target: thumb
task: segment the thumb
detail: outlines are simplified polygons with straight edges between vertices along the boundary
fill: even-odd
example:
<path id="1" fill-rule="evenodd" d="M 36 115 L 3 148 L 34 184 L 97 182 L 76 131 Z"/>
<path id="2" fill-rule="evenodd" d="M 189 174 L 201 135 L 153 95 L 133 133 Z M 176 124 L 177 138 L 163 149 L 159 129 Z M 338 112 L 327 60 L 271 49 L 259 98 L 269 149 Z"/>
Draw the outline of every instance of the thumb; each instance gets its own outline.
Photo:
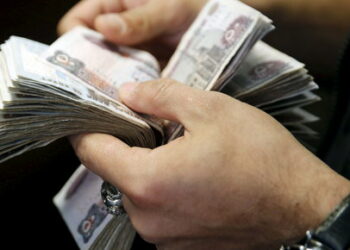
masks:
<path id="1" fill-rule="evenodd" d="M 211 105 L 212 101 L 216 97 L 217 93 L 209 92 L 193 88 L 169 79 L 160 79 L 142 83 L 128 83 L 123 85 L 119 90 L 120 97 L 124 103 L 132 109 L 138 112 L 181 123 L 188 129 L 189 129 L 198 123 L 203 123 L 203 121 L 209 117 L 210 110 L 213 105 Z"/>
<path id="2" fill-rule="evenodd" d="M 163 5 L 153 1 L 149 1 L 148 3 L 120 13 L 111 13 L 98 16 L 95 20 L 95 29 L 100 32 L 109 40 L 118 44 L 127 45 L 133 45 L 147 41 L 163 33 L 170 24 L 167 15 L 164 15 L 164 11 L 162 11 Z"/>

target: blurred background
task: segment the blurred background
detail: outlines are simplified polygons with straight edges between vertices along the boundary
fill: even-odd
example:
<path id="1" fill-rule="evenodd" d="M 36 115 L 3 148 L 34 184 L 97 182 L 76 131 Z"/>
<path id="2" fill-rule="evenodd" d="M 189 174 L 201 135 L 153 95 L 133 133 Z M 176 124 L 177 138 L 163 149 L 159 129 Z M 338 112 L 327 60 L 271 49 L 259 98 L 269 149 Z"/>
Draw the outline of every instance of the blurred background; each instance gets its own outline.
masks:
<path id="1" fill-rule="evenodd" d="M 62 139 L 46 147 L 32 151 L 0 165 L 0 213 L 2 218 L 1 223 L 3 230 L 0 246 L 14 246 L 10 248 L 63 249 L 77 249 L 74 241 L 55 207 L 53 206 L 52 199 L 79 164 L 67 140 Z M 339 70 L 339 62 L 344 51 L 350 25 L 332 28 L 324 28 L 316 27 L 312 24 L 303 22 L 302 16 L 295 15 L 294 19 L 286 18 L 277 11 L 266 14 L 274 20 L 277 29 L 265 39 L 271 45 L 305 63 L 311 74 L 320 86 L 319 95 L 324 99 L 308 108 L 311 112 L 321 117 L 321 121 L 311 125 L 320 134 L 319 139 L 310 142 L 320 157 L 325 160 L 336 170 L 346 174 L 346 165 L 350 165 L 348 154 L 350 150 L 346 143 L 349 138 L 350 122 L 348 109 L 350 90 L 346 83 L 350 83 L 347 74 L 350 65 L 348 61 L 343 61 L 343 68 Z M 57 38 L 56 25 L 61 16 L 78 1 L 71 0 L 33 0 L 29 1 L 21 0 L 13 0 L 2 3 L 0 11 L 0 42 L 5 41 L 10 35 L 17 35 L 49 44 Z M 154 249 L 150 246 L 138 238 L 135 242 L 133 249 Z"/>

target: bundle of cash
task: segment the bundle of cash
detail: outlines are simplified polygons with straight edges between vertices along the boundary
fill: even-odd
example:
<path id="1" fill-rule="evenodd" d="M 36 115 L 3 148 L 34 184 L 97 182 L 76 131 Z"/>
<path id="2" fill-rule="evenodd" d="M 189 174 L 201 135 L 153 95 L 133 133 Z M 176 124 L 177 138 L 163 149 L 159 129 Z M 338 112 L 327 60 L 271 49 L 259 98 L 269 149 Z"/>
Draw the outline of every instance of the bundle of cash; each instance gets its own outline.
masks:
<path id="1" fill-rule="evenodd" d="M 156 144 L 156 135 L 153 131 L 161 133 L 162 129 L 159 125 L 151 121 L 146 123 L 144 119 L 130 110 L 118 101 L 98 89 L 106 87 L 99 69 L 92 73 L 88 67 L 76 70 L 83 75 L 91 78 L 91 84 L 77 77 L 65 69 L 50 62 L 55 60 L 55 63 L 77 68 L 82 65 L 70 57 L 60 50 L 53 56 L 49 56 L 46 61 L 43 56 L 50 51 L 48 46 L 19 37 L 11 37 L 1 48 L 0 62 L 1 66 L 1 83 L 0 88 L 1 102 L 0 106 L 1 130 L 0 162 L 5 160 L 35 147 L 43 146 L 60 137 L 82 132 L 93 131 L 112 134 L 122 139 L 131 145 L 147 145 L 153 148 Z M 130 69 L 132 73 L 125 77 L 125 81 L 144 80 L 154 79 L 157 75 L 153 76 L 143 73 L 149 71 L 153 73 L 154 69 L 143 61 L 138 61 L 144 58 L 148 59 L 149 53 L 137 51 L 134 59 L 130 59 Z M 79 36 L 86 44 L 90 44 L 89 40 L 84 40 L 86 35 L 91 35 L 96 39 L 102 42 L 102 36 L 86 29 L 79 28 L 66 36 Z M 111 65 L 111 69 L 103 66 L 101 69 L 113 71 L 127 56 L 121 56 L 116 52 L 108 51 L 115 64 Z M 117 75 L 110 75 L 112 84 L 118 79 L 122 72 Z M 102 49 L 96 45 L 97 50 L 92 51 L 91 57 L 94 53 L 99 53 Z M 100 61 L 97 54 L 96 61 Z M 84 49 L 81 54 L 87 53 Z M 111 89 L 116 87 L 110 84 Z M 96 88 L 93 84 L 100 85 Z M 148 125 L 152 124 L 153 130 Z"/>
<path id="2" fill-rule="evenodd" d="M 54 198 L 54 203 L 60 211 L 64 220 L 68 227 L 78 246 L 82 249 L 130 249 L 135 233 L 130 223 L 126 214 L 116 217 L 107 213 L 107 211 L 101 199 L 100 188 L 103 180 L 88 170 L 84 166 L 80 166 L 74 173 L 60 191 Z"/>
<path id="3" fill-rule="evenodd" d="M 0 59 L 0 162 L 4 161 L 31 149 L 44 146 L 61 137 L 86 132 L 98 132 L 114 135 L 130 145 L 153 148 L 181 135 L 183 128 L 177 124 L 164 122 L 154 118 L 135 113 L 119 101 L 118 88 L 125 82 L 142 82 L 162 77 L 171 78 L 193 87 L 205 90 L 220 90 L 229 95 L 265 110 L 287 127 L 293 134 L 307 137 L 317 135 L 305 124 L 318 120 L 316 116 L 301 108 L 320 99 L 312 91 L 318 87 L 309 75 L 303 64 L 259 41 L 274 28 L 270 19 L 253 9 L 236 0 L 210 0 L 184 36 L 166 68 L 161 72 L 156 60 L 150 53 L 109 43 L 101 34 L 83 27 L 77 27 L 60 38 L 50 46 L 23 38 L 12 36 L 1 46 Z M 79 246 L 83 249 L 129 249 L 135 233 L 126 215 L 115 217 L 107 215 L 99 195 L 102 180 L 81 167 L 55 198 L 55 202 Z"/>
<path id="4" fill-rule="evenodd" d="M 238 70 L 237 74 L 233 75 L 224 87 L 222 92 L 240 100 L 246 102 L 263 110 L 271 115 L 291 131 L 297 137 L 301 140 L 317 136 L 317 133 L 304 124 L 319 121 L 318 117 L 300 108 L 320 100 L 320 97 L 311 92 L 319 87 L 313 80 L 304 67 L 305 65 L 285 54 L 275 49 L 260 40 L 250 52 L 243 62 Z"/>

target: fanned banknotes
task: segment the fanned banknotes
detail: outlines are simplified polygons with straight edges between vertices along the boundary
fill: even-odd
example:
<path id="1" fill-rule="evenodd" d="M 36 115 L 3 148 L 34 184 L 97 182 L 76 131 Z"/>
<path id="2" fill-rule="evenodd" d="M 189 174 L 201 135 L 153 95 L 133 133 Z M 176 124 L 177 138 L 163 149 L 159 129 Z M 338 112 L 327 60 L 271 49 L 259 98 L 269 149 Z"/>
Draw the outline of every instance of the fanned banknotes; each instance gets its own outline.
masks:
<path id="1" fill-rule="evenodd" d="M 1 47 L 0 58 L 0 163 L 31 149 L 44 146 L 61 137 L 84 132 L 97 132 L 111 134 L 121 139 L 130 145 L 153 148 L 181 135 L 183 128 L 178 124 L 163 121 L 134 112 L 120 102 L 117 89 L 125 82 L 142 82 L 162 77 L 171 78 L 198 89 L 222 91 L 226 94 L 260 108 L 273 116 L 288 128 L 292 133 L 300 138 L 316 137 L 317 133 L 308 127 L 308 123 L 317 121 L 318 117 L 304 110 L 302 107 L 321 99 L 311 91 L 318 88 L 302 63 L 260 41 L 266 34 L 274 29 L 271 20 L 255 10 L 236 0 L 210 0 L 183 37 L 178 47 L 165 69 L 161 72 L 158 63 L 154 57 L 147 52 L 113 44 L 105 40 L 101 34 L 83 27 L 77 27 L 60 38 L 50 46 L 12 35 Z M 81 167 L 66 184 L 54 200 L 78 245 L 81 249 L 111 249 L 126 250 L 130 248 L 135 233 L 126 214 L 115 218 L 106 213 L 99 195 L 102 180 Z"/>
<path id="2" fill-rule="evenodd" d="M 58 194 L 54 197 L 54 202 L 61 214 L 78 246 L 82 249 L 130 249 L 135 232 L 130 224 L 126 214 L 119 216 L 118 218 L 107 213 L 107 211 L 101 199 L 100 190 L 102 179 L 88 170 L 84 166 L 80 166 L 70 178 Z"/>

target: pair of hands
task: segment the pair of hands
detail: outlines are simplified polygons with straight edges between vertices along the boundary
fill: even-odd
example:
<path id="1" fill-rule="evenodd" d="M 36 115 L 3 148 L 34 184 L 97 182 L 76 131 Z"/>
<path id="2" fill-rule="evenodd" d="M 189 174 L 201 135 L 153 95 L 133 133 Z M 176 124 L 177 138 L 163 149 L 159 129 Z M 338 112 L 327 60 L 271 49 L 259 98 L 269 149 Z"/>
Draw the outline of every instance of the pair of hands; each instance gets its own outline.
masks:
<path id="1" fill-rule="evenodd" d="M 178 122 L 184 125 L 186 134 L 166 145 L 153 149 L 130 147 L 112 136 L 100 134 L 85 134 L 72 137 L 72 144 L 83 164 L 124 192 L 124 206 L 135 228 L 144 239 L 157 245 L 158 249 L 278 249 L 281 244 L 298 240 L 307 229 L 317 226 L 350 191 L 350 183 L 335 173 L 298 143 L 289 132 L 270 116 L 251 106 L 219 93 L 201 91 L 167 79 L 161 79 L 141 84 L 132 83 L 124 85 L 120 90 L 121 98 L 125 104 L 135 111 Z M 110 40 L 119 44 L 132 45 L 147 44 L 173 46 L 192 21 L 205 1 L 201 0 L 84 0 L 71 10 L 60 23 L 59 30 L 63 33 L 78 24 L 86 25 L 100 31 Z"/>
<path id="2" fill-rule="evenodd" d="M 187 29 L 195 18 L 198 13 L 207 0 L 140 0 L 83 0 L 75 6 L 63 17 L 58 26 L 58 32 L 61 34 L 78 25 L 83 25 L 95 29 L 104 35 L 110 41 L 120 45 L 127 45 L 137 47 L 141 49 L 147 50 L 156 56 L 161 65 L 165 66 L 173 51 L 180 40 L 182 35 Z"/>

